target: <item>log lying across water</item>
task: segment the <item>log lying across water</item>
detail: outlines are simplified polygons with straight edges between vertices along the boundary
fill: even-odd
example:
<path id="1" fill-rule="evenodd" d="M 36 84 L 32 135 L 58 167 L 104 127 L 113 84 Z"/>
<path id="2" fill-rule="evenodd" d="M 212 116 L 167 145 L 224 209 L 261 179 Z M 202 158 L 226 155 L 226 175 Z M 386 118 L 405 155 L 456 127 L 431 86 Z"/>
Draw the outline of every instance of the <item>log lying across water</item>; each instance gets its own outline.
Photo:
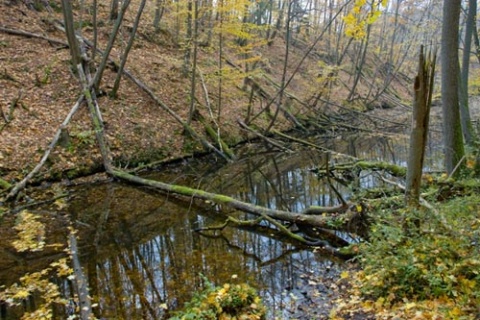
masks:
<path id="1" fill-rule="evenodd" d="M 337 221 L 336 226 L 338 226 L 339 219 L 345 225 L 354 218 L 359 216 L 359 213 L 354 210 L 350 210 L 351 205 L 347 204 L 342 204 L 335 207 L 328 207 L 312 206 L 299 213 L 267 208 L 244 202 L 228 196 L 209 192 L 184 186 L 168 184 L 158 181 L 142 178 L 116 169 L 112 169 L 111 174 L 120 179 L 132 183 L 151 187 L 162 191 L 209 201 L 219 204 L 226 205 L 234 209 L 239 210 L 261 216 L 265 215 L 274 219 L 285 221 L 302 225 L 308 225 L 315 227 L 331 228 L 332 221 Z"/>

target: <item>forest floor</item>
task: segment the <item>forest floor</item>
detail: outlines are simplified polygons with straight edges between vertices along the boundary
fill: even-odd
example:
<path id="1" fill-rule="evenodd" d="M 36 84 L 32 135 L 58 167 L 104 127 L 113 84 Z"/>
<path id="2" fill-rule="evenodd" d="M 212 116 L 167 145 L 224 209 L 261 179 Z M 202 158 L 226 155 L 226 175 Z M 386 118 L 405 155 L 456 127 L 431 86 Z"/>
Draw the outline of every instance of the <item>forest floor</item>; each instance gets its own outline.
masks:
<path id="1" fill-rule="evenodd" d="M 0 65 L 0 178 L 12 183 L 18 181 L 38 163 L 51 140 L 79 96 L 79 84 L 70 67 L 69 49 L 64 45 L 65 35 L 58 27 L 63 18 L 56 7 L 53 13 L 32 11 L 20 3 L 0 2 Z M 109 68 L 105 72 L 101 87 L 103 93 L 98 100 L 105 124 L 107 138 L 115 165 L 125 168 L 156 161 L 167 161 L 203 151 L 200 144 L 183 134 L 183 127 L 155 103 L 146 93 L 127 78 L 123 78 L 117 98 L 108 97 L 117 73 Z M 244 56 L 231 50 L 225 52 L 227 76 L 222 81 L 222 92 L 218 90 L 219 79 L 216 75 L 218 53 L 212 46 L 199 49 L 199 66 L 204 78 L 196 86 L 196 112 L 215 128 L 226 143 L 234 145 L 253 136 L 238 125 L 237 121 L 260 113 L 250 125 L 256 128 L 265 128 L 269 125 L 274 108 L 260 114 L 266 104 L 256 94 L 250 105 L 250 88 L 245 89 L 244 76 L 238 75 Z M 147 5 L 144 24 L 140 25 L 137 38 L 125 68 L 149 87 L 160 100 L 184 120 L 188 118 L 190 95 L 190 76 L 182 76 L 183 50 L 175 41 L 168 24 L 159 33 L 155 33 L 149 21 L 153 9 Z M 60 142 L 37 177 L 44 180 L 68 179 L 101 170 L 101 159 L 86 106 L 82 106 L 73 117 Z M 348 82 L 351 77 L 347 72 L 339 72 L 338 79 L 324 96 L 331 104 L 308 105 L 323 84 L 319 79 L 318 58 L 306 58 L 286 90 L 291 114 L 296 116 L 334 113 L 340 109 L 348 93 Z M 267 95 L 275 96 L 280 82 L 283 62 L 284 41 L 277 36 L 270 45 L 256 48 L 252 54 L 257 60 L 258 71 L 249 71 Z M 129 13 L 119 33 L 119 45 L 114 47 L 111 56 L 114 60 L 119 58 L 130 33 L 134 13 Z M 99 15 L 99 47 L 105 47 L 111 25 L 107 18 L 108 6 L 101 5 Z M 305 48 L 291 48 L 287 72 L 291 76 L 302 59 Z M 275 122 L 275 130 L 285 130 L 294 125 L 281 112 Z M 400 80 L 392 83 L 397 93 L 408 98 L 408 88 Z M 57 41 L 11 34 L 6 29 L 27 32 Z M 204 126 L 195 117 L 191 127 L 203 135 Z M 92 38 L 92 28 L 87 26 L 82 31 L 85 38 Z M 360 82 L 357 91 L 360 96 L 370 89 Z"/>

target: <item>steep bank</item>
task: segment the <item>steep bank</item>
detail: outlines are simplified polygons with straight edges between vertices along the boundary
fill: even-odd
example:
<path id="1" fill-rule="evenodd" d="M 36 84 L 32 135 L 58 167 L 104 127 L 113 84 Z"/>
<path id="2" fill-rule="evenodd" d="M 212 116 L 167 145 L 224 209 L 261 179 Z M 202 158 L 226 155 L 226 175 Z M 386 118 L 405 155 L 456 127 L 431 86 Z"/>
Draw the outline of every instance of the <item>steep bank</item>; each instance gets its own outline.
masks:
<path id="1" fill-rule="evenodd" d="M 38 163 L 54 134 L 79 96 L 79 83 L 71 70 L 69 49 L 58 42 L 66 42 L 64 33 L 57 28 L 62 19 L 58 2 L 52 13 L 32 11 L 21 3 L 0 3 L 0 26 L 4 29 L 0 34 L 2 68 L 0 77 L 2 118 L 0 140 L 0 178 L 13 183 L 19 180 Z M 202 118 L 219 132 L 224 141 L 232 145 L 249 136 L 237 123 L 237 119 L 244 120 L 260 113 L 249 125 L 264 130 L 269 124 L 275 111 L 274 105 L 261 113 L 278 91 L 281 81 L 285 47 L 284 39 L 277 35 L 269 44 L 253 48 L 251 54 L 256 60 L 255 69 L 242 74 L 242 54 L 227 46 L 224 52 L 221 87 L 219 91 L 218 53 L 213 46 L 199 48 L 198 67 L 204 81 L 197 81 L 195 97 L 197 112 L 192 124 L 197 133 L 204 134 L 204 126 L 198 119 Z M 111 68 L 105 71 L 99 103 L 106 125 L 106 132 L 116 166 L 129 167 L 145 162 L 173 159 L 202 150 L 200 144 L 183 134 L 183 127 L 164 111 L 141 89 L 124 76 L 117 99 L 109 97 L 116 74 Z M 168 28 L 156 33 L 151 24 L 153 8 L 148 4 L 126 67 L 131 73 L 151 88 L 157 97 L 183 119 L 187 120 L 190 103 L 190 75 L 182 76 L 184 50 L 174 39 Z M 339 107 L 317 100 L 319 88 L 330 87 L 324 99 L 342 105 L 348 92 L 348 86 L 351 76 L 341 69 L 334 80 L 319 79 L 322 72 L 323 56 L 315 51 L 300 64 L 308 48 L 298 45 L 290 49 L 286 74 L 295 76 L 286 90 L 285 105 L 291 115 L 300 118 L 304 116 L 314 117 L 337 112 Z M 100 156 L 86 107 L 82 106 L 67 127 L 68 134 L 64 135 L 40 173 L 41 179 L 55 179 L 68 178 L 101 169 Z M 134 9 L 126 17 L 111 58 L 117 61 L 130 34 L 134 16 Z M 108 19 L 108 7 L 101 4 L 98 19 L 100 49 L 105 47 L 112 24 Z M 282 130 L 295 126 L 281 111 L 273 126 Z M 5 30 L 24 31 L 47 38 L 59 40 L 54 42 L 39 38 L 11 34 Z M 92 27 L 86 22 L 81 32 L 85 38 L 92 39 Z M 367 88 L 360 83 L 358 93 L 366 92 Z M 75 19 L 79 21 L 80 15 L 77 9 Z M 247 77 L 254 80 L 248 84 Z"/>

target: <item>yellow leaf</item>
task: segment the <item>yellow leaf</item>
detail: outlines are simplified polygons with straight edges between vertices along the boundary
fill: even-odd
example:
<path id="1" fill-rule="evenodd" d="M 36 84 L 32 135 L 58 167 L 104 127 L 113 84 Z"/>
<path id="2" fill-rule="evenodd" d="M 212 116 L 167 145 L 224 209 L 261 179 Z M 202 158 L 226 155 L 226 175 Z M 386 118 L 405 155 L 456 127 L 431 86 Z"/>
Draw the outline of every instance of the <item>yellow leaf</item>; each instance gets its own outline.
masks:
<path id="1" fill-rule="evenodd" d="M 448 312 L 450 313 L 448 313 L 451 318 L 457 318 L 462 315 L 462 312 L 460 308 L 456 307 L 455 307 L 450 311 Z"/>
<path id="2" fill-rule="evenodd" d="M 349 272 L 347 271 L 343 271 L 340 276 L 341 276 L 341 279 L 345 279 L 349 278 Z"/>
<path id="3" fill-rule="evenodd" d="M 409 310 L 415 307 L 416 305 L 416 303 L 414 302 L 409 302 L 411 303 L 407 303 L 405 306 L 405 309 Z"/>
<path id="4" fill-rule="evenodd" d="M 30 293 L 26 290 L 19 290 L 18 293 L 17 291 L 13 297 L 16 299 L 24 299 L 29 297 L 30 295 Z"/>
<path id="5" fill-rule="evenodd" d="M 375 303 L 375 305 L 376 309 L 380 309 L 383 305 L 385 301 L 385 298 L 384 297 L 380 297 L 380 299 L 379 297 Z"/>

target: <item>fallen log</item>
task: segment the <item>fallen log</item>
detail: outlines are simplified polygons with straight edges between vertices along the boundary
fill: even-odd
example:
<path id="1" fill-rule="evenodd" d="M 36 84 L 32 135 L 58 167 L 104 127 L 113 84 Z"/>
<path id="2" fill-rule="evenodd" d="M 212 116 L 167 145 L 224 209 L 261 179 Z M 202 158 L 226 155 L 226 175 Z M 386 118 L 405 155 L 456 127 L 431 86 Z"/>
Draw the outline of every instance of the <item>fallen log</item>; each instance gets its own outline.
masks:
<path id="1" fill-rule="evenodd" d="M 62 131 L 66 128 L 70 121 L 73 116 L 79 108 L 85 96 L 82 93 L 68 114 L 65 119 L 57 130 L 52 140 L 47 148 L 44 153 L 40 161 L 31 172 L 15 185 L 6 198 L 8 200 L 12 199 L 25 187 L 27 183 L 34 175 L 38 173 L 43 166 L 47 160 L 51 152 L 54 148 L 60 138 Z"/>
<path id="2" fill-rule="evenodd" d="M 112 168 L 110 174 L 119 179 L 132 183 L 151 187 L 166 192 L 208 201 L 218 204 L 226 205 L 234 209 L 261 216 L 267 216 L 277 220 L 286 221 L 302 225 L 309 225 L 314 227 L 331 228 L 332 225 L 339 226 L 338 220 L 345 225 L 354 218 L 359 216 L 360 213 L 349 210 L 350 204 L 343 204 L 337 207 L 324 207 L 316 206 L 308 208 L 302 212 L 298 213 L 281 210 L 272 209 L 244 202 L 225 195 L 213 193 L 184 186 L 168 184 L 158 181 L 141 178 L 120 170 Z M 324 215 L 324 213 L 332 213 L 329 215 Z M 332 224 L 333 221 L 337 221 L 337 223 Z M 339 214 L 333 214 L 334 212 Z"/>

